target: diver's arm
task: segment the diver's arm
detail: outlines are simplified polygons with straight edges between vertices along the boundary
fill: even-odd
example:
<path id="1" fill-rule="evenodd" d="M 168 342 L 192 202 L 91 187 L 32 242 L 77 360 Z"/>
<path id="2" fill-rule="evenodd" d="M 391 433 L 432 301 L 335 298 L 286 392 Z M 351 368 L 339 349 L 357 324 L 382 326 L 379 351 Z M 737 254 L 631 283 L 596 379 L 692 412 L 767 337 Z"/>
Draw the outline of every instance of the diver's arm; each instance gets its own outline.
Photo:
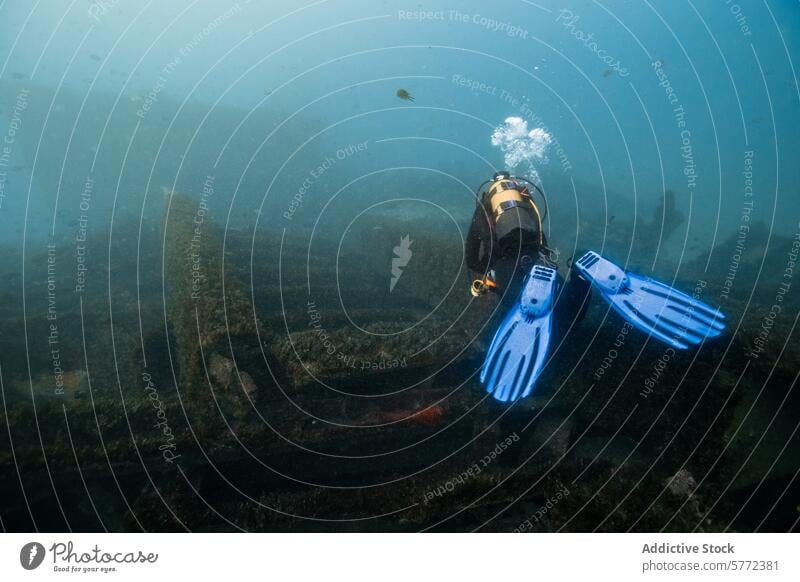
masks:
<path id="1" fill-rule="evenodd" d="M 465 258 L 468 268 L 474 272 L 481 273 L 485 273 L 488 268 L 488 253 L 481 253 L 482 245 L 490 235 L 489 225 L 487 221 L 486 210 L 482 205 L 478 205 L 473 215 L 465 243 Z"/>

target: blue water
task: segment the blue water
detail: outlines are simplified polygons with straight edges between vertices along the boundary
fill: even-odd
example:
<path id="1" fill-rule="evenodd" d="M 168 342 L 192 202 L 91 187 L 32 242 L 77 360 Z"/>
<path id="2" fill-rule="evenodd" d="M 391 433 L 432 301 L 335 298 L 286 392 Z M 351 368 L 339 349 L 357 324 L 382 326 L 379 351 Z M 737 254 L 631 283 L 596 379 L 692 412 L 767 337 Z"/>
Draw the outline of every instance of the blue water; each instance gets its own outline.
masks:
<path id="1" fill-rule="evenodd" d="M 538 171 L 553 200 L 554 217 L 569 227 L 579 209 L 604 220 L 606 194 L 614 201 L 607 213 L 652 212 L 663 189 L 673 189 L 686 216 L 685 232 L 674 235 L 702 253 L 741 224 L 745 157 L 753 151 L 753 218 L 789 235 L 796 229 L 798 168 L 793 162 L 797 145 L 800 99 L 792 57 L 797 54 L 799 13 L 791 2 L 695 4 L 503 2 L 495 3 L 316 2 L 300 5 L 290 2 L 220 4 L 208 2 L 133 5 L 110 2 L 3 5 L 0 78 L 6 94 L 2 128 L 14 117 L 10 99 L 20 87 L 31 87 L 31 113 L 24 117 L 12 165 L 24 165 L 26 172 L 9 178 L 14 195 L 4 206 L 3 221 L 27 224 L 30 235 L 47 233 L 48 213 L 73 213 L 78 186 L 90 171 L 98 185 L 92 208 L 108 208 L 117 190 L 119 210 L 141 212 L 143 188 L 173 184 L 197 191 L 197 178 L 184 170 L 192 158 L 227 177 L 226 191 L 268 164 L 283 168 L 267 197 L 280 207 L 287 185 L 303 177 L 303 170 L 343 146 L 369 141 L 368 154 L 350 157 L 326 177 L 342 186 L 352 177 L 392 167 L 415 167 L 413 180 L 432 180 L 444 201 L 468 206 L 469 190 L 503 161 L 488 141 L 493 128 L 510 116 L 523 117 L 531 127 L 544 127 L 556 140 Z M 260 176 L 243 192 L 215 199 L 216 212 L 224 213 L 233 202 L 237 219 L 259 204 L 265 180 Z M 241 124 L 206 132 L 185 115 L 187 107 L 199 107 L 213 117 L 222 108 L 236 108 Z M 244 115 L 278 111 L 277 120 L 294 117 L 279 130 Z M 167 138 L 162 151 L 141 151 L 136 144 L 148 130 L 156 134 L 147 149 Z M 406 88 L 417 100 L 403 103 L 393 95 L 398 87 Z M 601 200 L 583 190 L 582 184 L 601 188 Z M 4 239 L 15 241 L 14 229 L 4 229 Z M 136 117 L 149 98 L 150 111 Z M 330 196 L 330 187 L 310 197 Z M 28 200 L 27 215 L 19 193 Z M 52 235 L 62 228 L 55 219 Z M 686 245 L 675 239 L 677 252 Z"/>

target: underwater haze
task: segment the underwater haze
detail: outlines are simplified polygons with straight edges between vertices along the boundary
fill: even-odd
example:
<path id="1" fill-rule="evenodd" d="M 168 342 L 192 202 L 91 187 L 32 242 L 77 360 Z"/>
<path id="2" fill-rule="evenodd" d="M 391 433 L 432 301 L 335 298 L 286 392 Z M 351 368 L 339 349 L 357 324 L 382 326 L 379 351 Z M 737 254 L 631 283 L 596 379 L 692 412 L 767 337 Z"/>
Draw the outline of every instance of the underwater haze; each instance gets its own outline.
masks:
<path id="1" fill-rule="evenodd" d="M 721 0 L 714 2 L 398 0 L 209 1 L 56 0 L 0 3 L 0 313 L 0 528 L 8 531 L 796 531 L 800 517 L 797 331 L 800 239 L 800 10 L 793 0 Z M 687 352 L 671 350 L 631 328 L 597 299 L 582 322 L 563 322 L 533 397 L 505 406 L 492 401 L 477 377 L 503 310 L 498 300 L 472 297 L 464 246 L 481 184 L 503 168 L 537 183 L 546 197 L 545 231 L 562 273 L 589 248 L 638 273 L 667 282 L 727 313 L 725 336 Z"/>

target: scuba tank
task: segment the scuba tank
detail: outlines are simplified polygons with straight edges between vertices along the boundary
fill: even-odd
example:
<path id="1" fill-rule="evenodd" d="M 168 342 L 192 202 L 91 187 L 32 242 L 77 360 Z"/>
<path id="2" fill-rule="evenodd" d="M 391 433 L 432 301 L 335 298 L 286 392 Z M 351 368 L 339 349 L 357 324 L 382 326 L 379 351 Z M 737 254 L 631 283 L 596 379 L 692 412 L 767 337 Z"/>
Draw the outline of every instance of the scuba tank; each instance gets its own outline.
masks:
<path id="1" fill-rule="evenodd" d="M 534 240 L 538 248 L 544 247 L 544 238 L 542 217 L 537 206 L 531 196 L 527 185 L 520 178 L 512 178 L 508 172 L 497 172 L 494 177 L 486 192 L 484 199 L 488 204 L 494 220 L 494 233 L 502 251 L 506 249 L 518 250 L 522 247 L 532 246 Z"/>

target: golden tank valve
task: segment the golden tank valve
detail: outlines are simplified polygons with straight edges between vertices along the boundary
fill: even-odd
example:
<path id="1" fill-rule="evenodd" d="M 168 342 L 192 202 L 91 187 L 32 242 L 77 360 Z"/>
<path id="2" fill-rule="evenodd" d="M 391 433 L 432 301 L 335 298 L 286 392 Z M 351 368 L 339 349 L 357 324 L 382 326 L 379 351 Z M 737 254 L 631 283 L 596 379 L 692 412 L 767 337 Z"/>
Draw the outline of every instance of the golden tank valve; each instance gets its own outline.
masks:
<path id="1" fill-rule="evenodd" d="M 472 282 L 471 289 L 471 293 L 473 297 L 479 297 L 484 295 L 491 289 L 497 287 L 496 283 L 488 275 L 481 279 L 476 279 Z"/>

